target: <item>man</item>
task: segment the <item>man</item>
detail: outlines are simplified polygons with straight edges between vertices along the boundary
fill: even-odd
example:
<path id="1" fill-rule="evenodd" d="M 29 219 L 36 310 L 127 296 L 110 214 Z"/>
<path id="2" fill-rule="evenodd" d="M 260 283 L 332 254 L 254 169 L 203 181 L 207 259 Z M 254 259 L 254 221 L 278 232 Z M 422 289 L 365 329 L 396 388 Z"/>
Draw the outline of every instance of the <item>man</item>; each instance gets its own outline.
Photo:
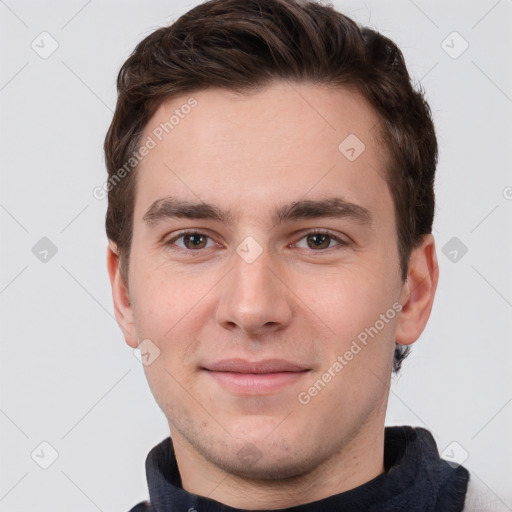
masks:
<path id="1" fill-rule="evenodd" d="M 169 27 L 159 29 L 141 41 L 118 75 L 118 104 L 104 145 L 108 170 L 108 264 L 116 316 L 129 347 L 139 348 L 150 387 L 169 424 L 170 436 L 151 451 L 146 462 L 150 499 L 131 511 L 210 511 L 263 510 L 316 511 L 388 510 L 421 511 L 494 510 L 489 498 L 475 492 L 468 470 L 440 459 L 432 434 L 423 428 L 384 426 L 391 376 L 425 327 L 432 307 L 439 274 L 432 230 L 437 142 L 429 108 L 420 92 L 413 89 L 401 52 L 389 39 L 354 22 L 326 5 L 296 0 L 213 0 L 194 8 Z"/>

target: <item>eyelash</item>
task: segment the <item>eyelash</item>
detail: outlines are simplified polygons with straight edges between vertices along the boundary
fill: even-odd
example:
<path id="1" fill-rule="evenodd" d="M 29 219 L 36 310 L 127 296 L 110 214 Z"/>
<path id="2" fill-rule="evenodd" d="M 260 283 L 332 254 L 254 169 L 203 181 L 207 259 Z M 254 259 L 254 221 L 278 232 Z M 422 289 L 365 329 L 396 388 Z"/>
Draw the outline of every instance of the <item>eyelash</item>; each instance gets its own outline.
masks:
<path id="1" fill-rule="evenodd" d="M 297 243 L 303 239 L 311 235 L 324 235 L 337 242 L 337 246 L 317 250 L 311 249 L 311 252 L 317 252 L 319 253 L 328 251 L 329 249 L 342 248 L 348 246 L 349 242 L 335 235 L 328 231 L 319 229 L 321 230 L 314 230 L 304 233 L 298 241 Z M 166 246 L 171 247 L 178 240 L 188 235 L 199 235 L 204 236 L 211 240 L 213 239 L 206 234 L 199 231 L 190 230 L 181 232 L 165 243 Z M 196 250 L 173 246 L 179 251 L 184 252 L 189 254 L 198 253 L 205 250 L 205 248 Z"/>

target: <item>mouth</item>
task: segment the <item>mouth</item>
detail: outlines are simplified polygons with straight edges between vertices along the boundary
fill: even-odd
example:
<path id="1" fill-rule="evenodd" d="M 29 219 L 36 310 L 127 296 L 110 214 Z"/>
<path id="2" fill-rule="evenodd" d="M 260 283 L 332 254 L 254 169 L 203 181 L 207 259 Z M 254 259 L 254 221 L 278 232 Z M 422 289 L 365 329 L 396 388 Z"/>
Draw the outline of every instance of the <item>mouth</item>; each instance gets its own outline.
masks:
<path id="1" fill-rule="evenodd" d="M 247 395 L 272 393 L 296 382 L 307 374 L 310 370 L 299 364 L 280 359 L 272 359 L 255 362 L 239 359 L 227 359 L 207 365 L 201 368 L 221 386 L 228 391 L 237 394 L 243 394 Z"/>

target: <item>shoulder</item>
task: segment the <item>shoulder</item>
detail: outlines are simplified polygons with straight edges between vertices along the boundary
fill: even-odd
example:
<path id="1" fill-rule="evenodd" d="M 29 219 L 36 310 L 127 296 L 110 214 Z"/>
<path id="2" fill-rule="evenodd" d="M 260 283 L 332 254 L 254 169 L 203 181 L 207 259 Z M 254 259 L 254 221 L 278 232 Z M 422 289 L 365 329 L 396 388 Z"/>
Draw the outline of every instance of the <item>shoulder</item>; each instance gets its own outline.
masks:
<path id="1" fill-rule="evenodd" d="M 152 512 L 152 509 L 149 502 L 147 501 L 143 501 L 145 502 L 141 502 L 133 507 L 129 512 Z"/>
<path id="2" fill-rule="evenodd" d="M 477 476 L 470 472 L 469 482 L 468 484 L 463 512 L 505 512 L 510 510 L 499 498 L 496 494 L 491 491 Z"/>

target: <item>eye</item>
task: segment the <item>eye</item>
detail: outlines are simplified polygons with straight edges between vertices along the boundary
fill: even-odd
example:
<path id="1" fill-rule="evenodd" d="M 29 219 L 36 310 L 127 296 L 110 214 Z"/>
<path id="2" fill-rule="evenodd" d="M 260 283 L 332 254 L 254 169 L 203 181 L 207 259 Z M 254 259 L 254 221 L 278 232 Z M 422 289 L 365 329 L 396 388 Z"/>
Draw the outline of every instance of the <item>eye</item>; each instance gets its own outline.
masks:
<path id="1" fill-rule="evenodd" d="M 183 232 L 176 236 L 167 242 L 167 245 L 175 245 L 180 248 L 184 250 L 198 250 L 212 247 L 215 243 L 208 236 L 203 233 L 197 232 Z"/>
<path id="2" fill-rule="evenodd" d="M 315 231 L 306 234 L 300 241 L 295 244 L 296 247 L 313 249 L 314 250 L 322 250 L 331 248 L 337 246 L 347 246 L 348 242 L 342 239 L 327 232 L 321 231 Z M 305 240 L 305 243 L 302 243 L 302 240 Z M 336 242 L 333 245 L 332 242 Z"/>

